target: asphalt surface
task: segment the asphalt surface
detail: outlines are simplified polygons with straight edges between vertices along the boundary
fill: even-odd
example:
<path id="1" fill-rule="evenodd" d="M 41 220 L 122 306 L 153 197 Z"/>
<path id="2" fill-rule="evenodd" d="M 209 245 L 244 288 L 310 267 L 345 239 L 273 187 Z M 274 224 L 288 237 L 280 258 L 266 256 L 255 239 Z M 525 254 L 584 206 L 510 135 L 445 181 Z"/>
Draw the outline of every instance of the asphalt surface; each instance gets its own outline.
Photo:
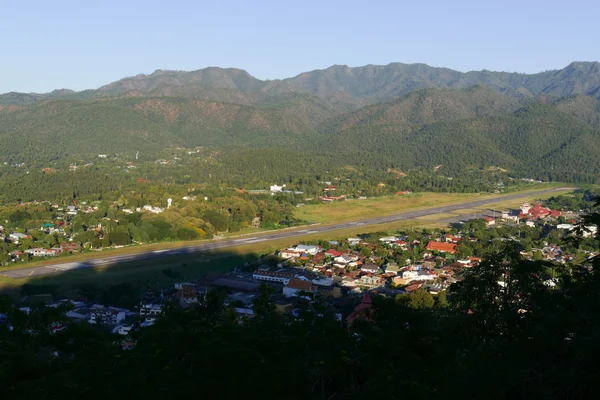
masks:
<path id="1" fill-rule="evenodd" d="M 118 264 L 128 262 L 146 260 L 190 253 L 195 253 L 261 242 L 266 242 L 276 240 L 357 227 L 365 225 L 373 225 L 413 219 L 426 216 L 446 213 L 462 209 L 479 207 L 497 202 L 547 194 L 573 188 L 555 188 L 532 192 L 515 194 L 496 198 L 472 201 L 449 205 L 399 213 L 382 217 L 368 218 L 358 221 L 324 225 L 312 225 L 306 229 L 294 230 L 282 230 L 267 234 L 226 239 L 219 239 L 172 249 L 158 250 L 129 254 L 106 256 L 99 254 L 97 258 L 89 260 L 69 262 L 5 271 L 1 276 L 17 279 L 34 276 L 39 276 L 87 268 Z M 461 216 L 442 221 L 450 222 L 461 219 Z"/>

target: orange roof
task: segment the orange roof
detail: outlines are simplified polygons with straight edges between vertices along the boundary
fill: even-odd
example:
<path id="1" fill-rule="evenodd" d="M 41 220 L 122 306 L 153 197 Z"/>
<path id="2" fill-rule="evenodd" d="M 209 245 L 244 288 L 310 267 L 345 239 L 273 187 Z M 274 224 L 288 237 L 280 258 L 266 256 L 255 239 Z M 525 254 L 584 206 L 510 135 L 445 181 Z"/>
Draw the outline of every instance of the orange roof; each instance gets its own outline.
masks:
<path id="1" fill-rule="evenodd" d="M 312 289 L 312 282 L 299 279 L 295 278 L 293 278 L 288 281 L 287 287 L 294 289 L 305 291 L 311 291 Z"/>
<path id="2" fill-rule="evenodd" d="M 450 243 L 438 242 L 434 241 L 430 241 L 427 245 L 426 248 L 427 250 L 431 250 L 443 252 L 454 253 L 456 252 L 456 244 Z"/>
<path id="3" fill-rule="evenodd" d="M 367 292 L 363 297 L 361 302 L 346 319 L 346 321 L 349 326 L 357 319 L 371 320 L 370 316 L 367 310 L 370 310 L 372 306 L 372 302 L 370 297 Z"/>

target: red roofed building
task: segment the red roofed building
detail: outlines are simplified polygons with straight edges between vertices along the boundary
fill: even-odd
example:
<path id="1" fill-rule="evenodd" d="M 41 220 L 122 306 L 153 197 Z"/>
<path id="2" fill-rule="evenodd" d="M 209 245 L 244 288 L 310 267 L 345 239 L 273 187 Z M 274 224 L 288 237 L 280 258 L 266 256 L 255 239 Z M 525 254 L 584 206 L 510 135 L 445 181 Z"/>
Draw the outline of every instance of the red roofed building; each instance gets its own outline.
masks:
<path id="1" fill-rule="evenodd" d="M 370 297 L 368 293 L 365 293 L 361 301 L 353 311 L 346 319 L 346 323 L 349 328 L 354 321 L 358 319 L 368 321 L 372 321 L 371 312 L 372 306 L 372 302 Z"/>
<path id="2" fill-rule="evenodd" d="M 342 256 L 343 253 L 340 251 L 335 250 L 331 249 L 325 252 L 326 255 L 333 257 L 338 257 Z"/>
<path id="3" fill-rule="evenodd" d="M 446 252 L 450 254 L 454 254 L 456 251 L 456 244 L 451 243 L 447 243 L 432 241 L 431 241 L 427 244 L 426 248 L 427 250 L 443 252 Z"/>
<path id="4" fill-rule="evenodd" d="M 519 215 L 519 219 L 526 218 L 538 219 L 550 216 L 556 218 L 562 215 L 561 211 L 554 210 L 544 207 L 537 203 L 532 207 L 531 207 L 526 203 L 521 206 L 521 212 Z"/>

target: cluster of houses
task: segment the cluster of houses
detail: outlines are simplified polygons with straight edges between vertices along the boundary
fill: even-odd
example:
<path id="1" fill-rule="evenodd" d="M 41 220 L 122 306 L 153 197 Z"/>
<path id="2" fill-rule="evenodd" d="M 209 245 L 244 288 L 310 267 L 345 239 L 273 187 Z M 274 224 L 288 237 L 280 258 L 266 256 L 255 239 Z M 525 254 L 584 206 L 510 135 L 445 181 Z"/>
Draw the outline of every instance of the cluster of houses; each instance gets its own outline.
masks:
<path id="1" fill-rule="evenodd" d="M 553 221 L 564 214 L 560 211 L 556 210 L 552 210 L 549 208 L 543 207 L 539 202 L 532 206 L 528 203 L 524 203 L 518 211 L 508 211 L 500 213 L 503 220 L 518 223 L 524 221 L 527 226 L 535 226 L 535 221 L 539 220 L 543 220 L 547 222 Z M 488 220 L 490 217 L 486 217 Z"/>

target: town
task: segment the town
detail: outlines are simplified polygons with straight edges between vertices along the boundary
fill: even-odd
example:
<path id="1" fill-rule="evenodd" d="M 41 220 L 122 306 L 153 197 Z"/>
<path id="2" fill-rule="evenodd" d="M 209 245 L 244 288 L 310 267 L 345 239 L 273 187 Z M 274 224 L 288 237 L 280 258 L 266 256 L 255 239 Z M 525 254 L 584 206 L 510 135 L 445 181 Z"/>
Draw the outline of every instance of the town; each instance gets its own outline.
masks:
<path id="1" fill-rule="evenodd" d="M 569 239 L 575 235 L 582 218 L 576 212 L 568 210 L 554 210 L 537 203 L 531 205 L 526 203 L 516 210 L 499 212 L 497 217 L 487 215 L 481 218 L 455 224 L 447 229 L 425 229 L 393 234 L 378 232 L 335 240 L 319 240 L 280 249 L 271 254 L 266 254 L 255 264 L 234 266 L 230 272 L 211 272 L 194 281 L 175 283 L 173 287 L 147 290 L 132 310 L 113 304 L 88 303 L 85 298 L 55 300 L 46 296 L 33 295 L 28 301 L 34 305 L 36 300 L 44 299 L 49 307 L 64 309 L 65 319 L 52 325 L 52 331 L 60 331 L 70 323 L 100 324 L 125 337 L 123 344 L 124 348 L 131 348 L 134 344 L 129 335 L 133 329 L 151 326 L 169 306 L 188 308 L 203 302 L 210 291 L 217 290 L 225 296 L 225 304 L 237 317 L 240 323 L 255 316 L 254 301 L 261 291 L 266 289 L 277 313 L 295 315 L 301 310 L 311 309 L 314 302 L 327 307 L 340 322 L 348 326 L 370 305 L 370 296 L 375 295 L 394 298 L 398 301 L 409 296 L 418 295 L 427 299 L 430 305 L 447 303 L 446 292 L 451 285 L 462 280 L 466 271 L 477 267 L 489 251 L 500 247 L 505 241 L 520 242 L 522 259 L 545 261 L 551 265 L 582 262 L 597 255 L 599 247 L 595 237 L 598 228 L 594 225 L 583 225 L 579 244 L 574 244 Z M 545 286 L 554 287 L 556 283 L 551 267 L 540 278 Z M 64 243 L 47 251 L 76 251 L 76 246 Z M 25 251 L 32 256 L 44 256 L 38 248 Z M 22 240 L 23 236 L 11 232 L 6 240 Z M 25 306 L 20 309 L 27 314 L 31 306 Z"/>

